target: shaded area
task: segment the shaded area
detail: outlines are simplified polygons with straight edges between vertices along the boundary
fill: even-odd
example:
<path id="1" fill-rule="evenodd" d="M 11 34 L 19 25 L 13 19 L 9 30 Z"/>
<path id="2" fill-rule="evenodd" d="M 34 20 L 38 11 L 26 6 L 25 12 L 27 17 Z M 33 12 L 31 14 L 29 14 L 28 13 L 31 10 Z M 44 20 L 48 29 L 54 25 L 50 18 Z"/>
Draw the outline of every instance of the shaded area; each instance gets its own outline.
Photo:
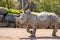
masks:
<path id="1" fill-rule="evenodd" d="M 55 36 L 57 37 L 36 37 L 24 38 L 20 38 L 20 40 L 29 40 L 27 39 L 32 40 L 43 39 L 57 39 L 58 40 L 59 39 L 60 40 L 60 36 Z"/>

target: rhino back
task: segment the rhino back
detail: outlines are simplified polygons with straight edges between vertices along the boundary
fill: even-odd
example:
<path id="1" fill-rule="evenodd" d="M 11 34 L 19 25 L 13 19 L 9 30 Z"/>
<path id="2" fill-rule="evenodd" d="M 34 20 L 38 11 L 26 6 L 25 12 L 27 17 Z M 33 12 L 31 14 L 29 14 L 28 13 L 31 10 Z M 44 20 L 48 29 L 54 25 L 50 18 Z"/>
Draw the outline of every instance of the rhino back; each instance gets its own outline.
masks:
<path id="1" fill-rule="evenodd" d="M 50 22 L 50 18 L 48 14 L 40 13 L 38 16 L 38 18 L 39 22 L 38 20 L 39 28 L 47 28 L 47 26 L 48 26 Z"/>
<path id="2" fill-rule="evenodd" d="M 39 21 L 38 22 L 40 28 L 45 28 L 51 25 L 53 25 L 53 26 L 57 24 L 58 22 L 58 18 L 56 14 L 48 12 L 41 12 L 38 16 L 37 14 L 38 18 Z"/>

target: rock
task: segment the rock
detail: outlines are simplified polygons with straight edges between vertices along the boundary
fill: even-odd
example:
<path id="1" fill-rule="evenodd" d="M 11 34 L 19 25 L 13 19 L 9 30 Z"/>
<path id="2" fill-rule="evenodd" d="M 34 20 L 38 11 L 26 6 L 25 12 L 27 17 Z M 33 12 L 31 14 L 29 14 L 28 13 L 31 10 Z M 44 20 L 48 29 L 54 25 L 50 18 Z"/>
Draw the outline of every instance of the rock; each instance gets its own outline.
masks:
<path id="1" fill-rule="evenodd" d="M 0 8 L 0 14 L 6 14 L 8 11 L 6 8 Z"/>
<path id="2" fill-rule="evenodd" d="M 7 14 L 5 17 L 5 21 L 12 22 L 16 22 L 16 17 L 18 17 L 14 14 Z"/>
<path id="3" fill-rule="evenodd" d="M 0 15 L 0 23 L 4 18 L 4 16 L 2 15 Z"/>
<path id="4" fill-rule="evenodd" d="M 7 22 L 0 22 L 0 27 L 8 27 L 9 23 Z"/>
<path id="5" fill-rule="evenodd" d="M 15 27 L 15 23 L 11 23 L 13 22 L 9 23 L 9 27 L 14 28 Z"/>

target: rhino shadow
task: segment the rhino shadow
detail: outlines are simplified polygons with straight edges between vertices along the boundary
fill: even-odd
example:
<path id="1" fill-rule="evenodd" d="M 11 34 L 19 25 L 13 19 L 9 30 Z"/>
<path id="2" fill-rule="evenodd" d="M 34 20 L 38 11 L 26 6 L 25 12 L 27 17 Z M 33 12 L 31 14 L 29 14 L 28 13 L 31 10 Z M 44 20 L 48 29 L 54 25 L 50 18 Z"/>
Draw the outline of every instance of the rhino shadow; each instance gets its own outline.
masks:
<path id="1" fill-rule="evenodd" d="M 49 37 L 45 36 L 47 37 L 36 37 L 24 38 L 20 38 L 20 40 L 32 40 L 43 39 L 53 39 L 60 40 L 60 36 L 53 37 Z"/>

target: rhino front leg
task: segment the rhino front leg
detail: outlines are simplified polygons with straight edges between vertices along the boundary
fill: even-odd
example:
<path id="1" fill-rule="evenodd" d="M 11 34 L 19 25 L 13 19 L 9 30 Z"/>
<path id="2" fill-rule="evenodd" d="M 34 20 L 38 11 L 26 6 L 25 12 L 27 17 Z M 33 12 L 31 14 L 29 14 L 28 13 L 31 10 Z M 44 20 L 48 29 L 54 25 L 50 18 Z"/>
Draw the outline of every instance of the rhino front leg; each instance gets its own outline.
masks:
<path id="1" fill-rule="evenodd" d="M 28 33 L 32 34 L 32 30 L 30 30 L 30 26 L 27 25 L 26 30 Z"/>
<path id="2" fill-rule="evenodd" d="M 32 29 L 33 30 L 30 30 L 30 26 L 27 26 L 26 28 L 27 32 L 31 34 L 30 38 L 31 37 L 35 37 L 36 29 L 37 28 L 33 26 Z"/>
<path id="3" fill-rule="evenodd" d="M 57 26 L 54 26 L 53 29 L 52 36 L 56 36 L 57 28 Z"/>
<path id="4" fill-rule="evenodd" d="M 33 29 L 31 35 L 31 37 L 35 37 L 36 29 L 35 27 L 31 28 Z"/>

